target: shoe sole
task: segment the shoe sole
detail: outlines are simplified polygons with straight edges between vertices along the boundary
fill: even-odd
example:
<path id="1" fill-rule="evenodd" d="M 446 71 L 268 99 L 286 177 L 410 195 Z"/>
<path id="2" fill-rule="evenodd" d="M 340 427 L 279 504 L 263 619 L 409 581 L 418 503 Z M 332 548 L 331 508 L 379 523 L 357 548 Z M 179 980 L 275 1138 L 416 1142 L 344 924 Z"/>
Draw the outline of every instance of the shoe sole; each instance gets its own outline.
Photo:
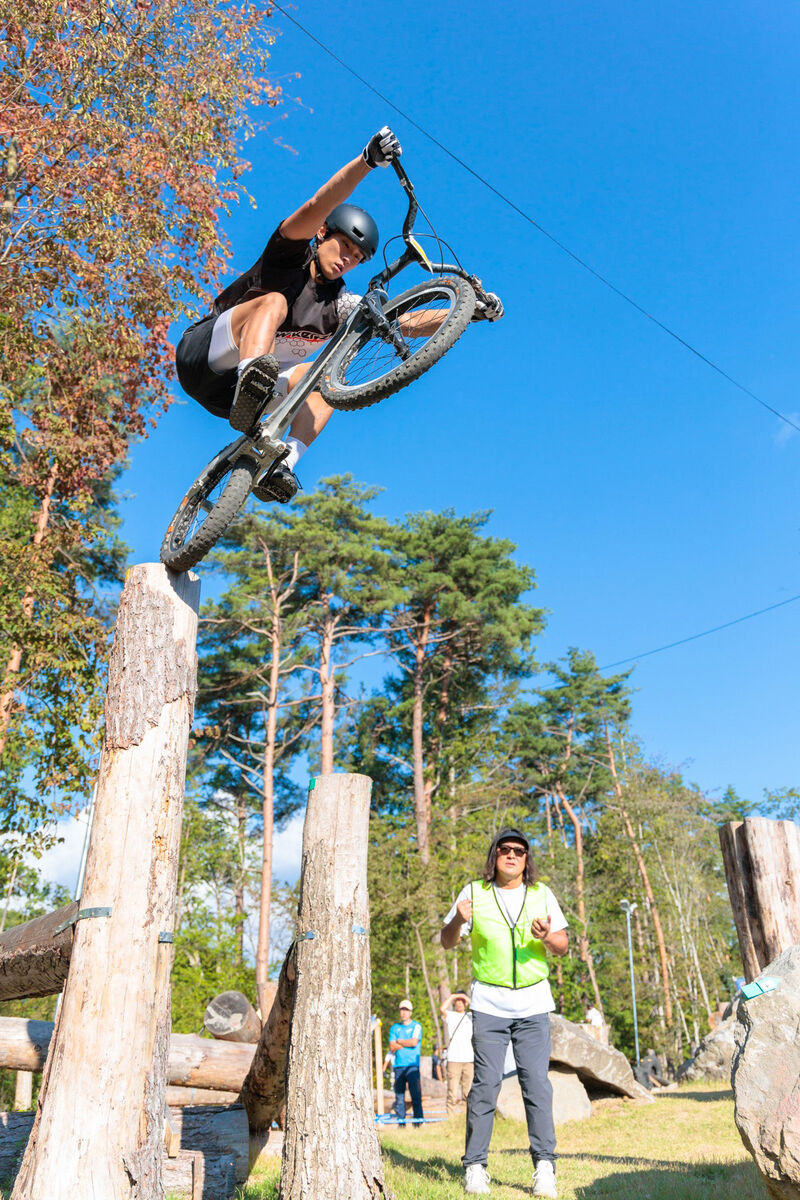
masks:
<path id="1" fill-rule="evenodd" d="M 250 432 L 272 397 L 278 373 L 278 363 L 273 357 L 271 362 L 264 362 L 262 358 L 256 360 L 245 368 L 238 382 L 229 418 L 230 425 L 239 432 Z"/>

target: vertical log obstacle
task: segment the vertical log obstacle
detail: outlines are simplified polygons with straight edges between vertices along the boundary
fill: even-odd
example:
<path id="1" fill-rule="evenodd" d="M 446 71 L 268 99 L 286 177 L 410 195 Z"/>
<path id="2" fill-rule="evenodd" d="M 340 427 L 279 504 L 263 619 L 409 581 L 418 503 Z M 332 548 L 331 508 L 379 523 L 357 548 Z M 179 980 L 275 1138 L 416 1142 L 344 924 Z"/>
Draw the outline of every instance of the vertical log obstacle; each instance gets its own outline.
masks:
<path id="1" fill-rule="evenodd" d="M 778 821 L 761 818 L 748 818 L 741 822 L 730 822 L 720 827 L 719 834 L 729 895 L 741 953 L 746 981 L 752 981 L 783 951 L 800 942 L 800 827 L 791 821 Z"/>
<path id="2" fill-rule="evenodd" d="M 100 766 L 96 804 L 80 910 L 77 915 L 67 981 L 40 1094 L 36 1118 L 11 1200 L 155 1200 L 163 1196 L 161 1157 L 169 1043 L 171 946 L 187 748 L 196 684 L 196 637 L 199 583 L 193 575 L 173 575 L 160 565 L 146 564 L 129 570 L 122 594 L 110 662 L 105 714 L 105 738 Z"/>
<path id="3" fill-rule="evenodd" d="M 369 917 L 366 875 L 371 780 L 362 775 L 323 775 L 312 781 L 304 827 L 301 896 L 297 939 L 295 996 L 288 1053 L 286 1129 L 281 1170 L 280 1200 L 327 1200 L 331 1197 L 366 1200 L 387 1196 L 374 1121 L 371 1062 Z"/>

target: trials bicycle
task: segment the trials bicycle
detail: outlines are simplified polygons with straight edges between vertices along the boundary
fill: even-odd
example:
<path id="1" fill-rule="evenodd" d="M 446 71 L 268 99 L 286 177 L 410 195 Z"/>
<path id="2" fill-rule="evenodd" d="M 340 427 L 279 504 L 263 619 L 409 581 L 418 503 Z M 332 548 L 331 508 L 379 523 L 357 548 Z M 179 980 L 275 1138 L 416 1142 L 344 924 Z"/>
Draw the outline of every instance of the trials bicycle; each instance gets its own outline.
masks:
<path id="1" fill-rule="evenodd" d="M 162 563 L 178 572 L 196 565 L 223 535 L 252 490 L 267 482 L 271 471 L 289 452 L 283 439 L 305 399 L 316 390 L 333 409 L 352 410 L 367 407 L 400 390 L 428 370 L 455 344 L 471 320 L 503 313 L 498 297 L 484 291 L 478 278 L 467 273 L 459 264 L 432 262 L 412 232 L 419 207 L 413 185 L 397 158 L 390 162 L 409 201 L 401 236 L 406 248 L 391 264 L 386 261 L 386 248 L 397 236 L 384 246 L 384 269 L 372 279 L 358 305 L 320 352 L 305 375 L 276 406 L 262 416 L 254 430 L 230 443 L 208 464 L 188 490 L 167 529 L 160 552 Z M 424 281 L 391 298 L 386 287 L 395 276 L 414 263 L 436 278 Z M 433 236 L 441 256 L 443 243 L 434 232 Z"/>

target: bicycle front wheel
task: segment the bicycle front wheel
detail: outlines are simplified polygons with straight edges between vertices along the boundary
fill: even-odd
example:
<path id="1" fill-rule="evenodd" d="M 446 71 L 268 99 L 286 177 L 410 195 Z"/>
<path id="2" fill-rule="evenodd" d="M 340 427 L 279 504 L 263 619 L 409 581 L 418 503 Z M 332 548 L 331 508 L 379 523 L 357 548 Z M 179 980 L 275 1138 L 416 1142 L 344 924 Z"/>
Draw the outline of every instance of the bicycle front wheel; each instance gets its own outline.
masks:
<path id="1" fill-rule="evenodd" d="M 170 523 L 161 547 L 160 556 L 162 563 L 174 571 L 184 571 L 196 565 L 208 552 L 224 533 L 246 500 L 252 486 L 257 467 L 251 459 L 238 456 L 239 445 L 234 443 L 219 454 L 205 469 L 190 488 Z"/>
<path id="2" fill-rule="evenodd" d="M 442 277 L 418 285 L 389 300 L 383 310 L 388 322 L 398 321 L 409 353 L 404 359 L 394 344 L 379 337 L 372 323 L 364 315 L 334 350 L 319 386 L 323 398 L 335 409 L 359 409 L 375 403 L 399 390 L 423 374 L 452 347 L 464 331 L 474 312 L 475 294 L 468 281 L 455 277 Z"/>

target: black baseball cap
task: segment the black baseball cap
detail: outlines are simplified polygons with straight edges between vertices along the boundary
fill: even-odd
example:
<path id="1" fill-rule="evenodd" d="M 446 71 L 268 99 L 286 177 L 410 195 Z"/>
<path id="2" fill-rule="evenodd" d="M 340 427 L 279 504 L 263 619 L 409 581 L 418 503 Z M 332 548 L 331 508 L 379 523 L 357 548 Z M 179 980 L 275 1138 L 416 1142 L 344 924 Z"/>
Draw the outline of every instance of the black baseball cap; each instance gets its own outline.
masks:
<path id="1" fill-rule="evenodd" d="M 490 852 L 496 850 L 499 844 L 505 841 L 513 841 L 521 843 L 525 848 L 527 852 L 530 852 L 530 843 L 527 835 L 515 828 L 506 828 L 497 834 L 493 840 Z"/>

